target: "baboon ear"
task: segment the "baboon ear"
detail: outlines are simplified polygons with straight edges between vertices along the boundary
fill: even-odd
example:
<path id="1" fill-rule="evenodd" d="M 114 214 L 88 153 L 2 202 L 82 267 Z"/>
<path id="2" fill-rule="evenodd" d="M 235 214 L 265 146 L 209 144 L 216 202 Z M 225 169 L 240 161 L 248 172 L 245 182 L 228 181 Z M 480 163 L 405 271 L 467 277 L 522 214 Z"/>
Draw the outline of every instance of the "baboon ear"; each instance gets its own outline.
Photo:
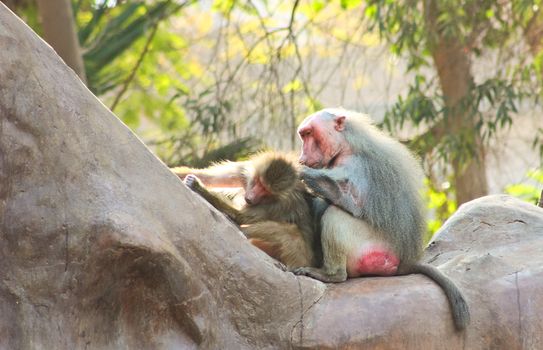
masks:
<path id="1" fill-rule="evenodd" d="M 336 131 L 343 131 L 345 128 L 345 121 L 346 117 L 344 116 L 336 116 L 334 119 L 334 127 Z"/>

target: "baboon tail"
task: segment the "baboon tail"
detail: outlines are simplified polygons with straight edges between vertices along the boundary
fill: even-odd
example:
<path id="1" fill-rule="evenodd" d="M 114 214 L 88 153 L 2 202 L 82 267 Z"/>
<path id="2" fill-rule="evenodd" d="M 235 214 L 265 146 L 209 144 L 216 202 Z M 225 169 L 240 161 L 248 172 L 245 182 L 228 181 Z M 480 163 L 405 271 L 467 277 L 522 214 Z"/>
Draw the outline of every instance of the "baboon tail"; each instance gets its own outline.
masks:
<path id="1" fill-rule="evenodd" d="M 456 329 L 460 331 L 466 328 L 470 321 L 470 314 L 469 307 L 462 293 L 453 281 L 442 273 L 441 271 L 432 265 L 419 263 L 411 266 L 409 270 L 412 273 L 420 273 L 427 276 L 436 282 L 442 289 L 448 298 L 453 315 L 453 317 Z"/>

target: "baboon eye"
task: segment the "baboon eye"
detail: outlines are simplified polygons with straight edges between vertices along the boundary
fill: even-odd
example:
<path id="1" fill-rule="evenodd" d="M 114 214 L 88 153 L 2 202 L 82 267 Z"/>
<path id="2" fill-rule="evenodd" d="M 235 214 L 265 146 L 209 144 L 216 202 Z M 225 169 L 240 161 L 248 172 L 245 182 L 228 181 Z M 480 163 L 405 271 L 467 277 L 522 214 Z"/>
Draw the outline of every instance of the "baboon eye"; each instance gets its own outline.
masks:
<path id="1" fill-rule="evenodd" d="M 260 177 L 257 177 L 255 180 L 255 184 L 254 182 L 255 187 L 259 187 L 265 191 L 266 192 L 270 192 L 267 185 L 266 184 Z"/>
<path id="2" fill-rule="evenodd" d="M 304 129 L 306 130 L 302 130 L 299 132 L 300 136 L 304 137 L 309 136 L 312 134 L 312 129 Z"/>

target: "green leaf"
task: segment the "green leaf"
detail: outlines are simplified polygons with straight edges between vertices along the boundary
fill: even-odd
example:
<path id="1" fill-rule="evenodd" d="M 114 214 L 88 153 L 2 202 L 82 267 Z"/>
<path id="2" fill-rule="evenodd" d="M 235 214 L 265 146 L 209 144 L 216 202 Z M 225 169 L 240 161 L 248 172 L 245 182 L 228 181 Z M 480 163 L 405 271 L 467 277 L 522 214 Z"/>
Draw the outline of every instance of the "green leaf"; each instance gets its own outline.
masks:
<path id="1" fill-rule="evenodd" d="M 350 10 L 360 5 L 361 4 L 361 0 L 340 0 L 340 5 L 342 9 L 346 10 Z"/>
<path id="2" fill-rule="evenodd" d="M 485 16 L 488 19 L 490 19 L 494 17 L 494 11 L 492 9 L 488 9 L 487 11 L 486 9 Z"/>

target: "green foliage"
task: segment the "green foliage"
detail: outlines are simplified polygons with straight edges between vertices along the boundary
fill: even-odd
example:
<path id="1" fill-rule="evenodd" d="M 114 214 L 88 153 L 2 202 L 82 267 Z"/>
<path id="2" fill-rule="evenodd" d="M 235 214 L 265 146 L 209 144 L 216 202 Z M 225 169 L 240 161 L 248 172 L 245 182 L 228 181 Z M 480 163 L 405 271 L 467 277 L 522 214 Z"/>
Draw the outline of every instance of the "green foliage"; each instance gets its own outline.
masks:
<path id="1" fill-rule="evenodd" d="M 509 194 L 516 197 L 536 205 L 543 189 L 543 168 L 530 170 L 527 174 L 527 180 L 523 182 L 506 186 L 505 191 Z"/>
<path id="2" fill-rule="evenodd" d="M 483 141 L 490 141 L 498 130 L 511 126 L 513 122 L 513 116 L 518 110 L 518 106 L 529 93 L 522 91 L 523 87 L 515 84 L 509 80 L 493 77 L 479 84 L 471 84 L 468 94 L 458 103 L 457 108 L 461 110 L 464 117 L 474 119 L 477 133 L 481 135 Z M 399 96 L 398 101 L 386 112 L 383 124 L 390 131 L 403 128 L 407 122 L 419 127 L 443 123 L 446 128 L 458 111 L 446 107 L 442 96 L 437 92 L 435 86 L 427 81 L 423 75 L 417 74 L 405 97 Z M 454 161 L 466 162 L 476 154 L 477 145 L 474 138 L 472 129 L 464 129 L 454 134 L 448 133 L 437 136 L 434 128 L 418 136 L 411 141 L 411 146 L 422 156 L 430 152 L 436 152 L 444 162 Z"/>
<path id="3" fill-rule="evenodd" d="M 360 0 L 340 0 L 340 4 L 342 9 L 347 10 L 355 8 L 359 6 L 362 1 Z M 314 0 L 313 2 L 315 2 Z"/>
<path id="4" fill-rule="evenodd" d="M 512 116 L 523 99 L 534 95 L 532 91 L 527 93 L 526 80 L 535 73 L 533 68 L 522 71 L 512 63 L 509 70 L 504 70 L 480 83 L 471 82 L 468 93 L 458 104 L 457 110 L 446 109 L 440 87 L 435 79 L 427 79 L 427 72 L 422 73 L 422 68 L 431 66 L 429 60 L 436 45 L 436 35 L 455 39 L 468 46 L 474 56 L 511 43 L 523 21 L 533 15 L 533 2 L 519 1 L 514 2 L 514 12 L 512 17 L 504 11 L 501 4 L 496 1 L 465 0 L 461 2 L 455 1 L 430 1 L 426 3 L 411 1 L 393 1 L 378 0 L 367 3 L 366 14 L 373 25 L 377 25 L 382 36 L 390 42 L 392 51 L 399 55 L 405 54 L 408 61 L 408 70 L 416 73 L 406 97 L 400 97 L 386 115 L 384 124 L 390 130 L 403 127 L 407 121 L 417 126 L 434 125 L 443 121 L 452 120 L 453 116 L 461 114 L 466 118 L 473 118 L 478 131 L 486 142 L 501 128 L 512 125 Z M 476 145 L 471 144 L 461 148 L 469 152 L 456 151 L 459 144 L 472 141 L 461 133 L 452 138 L 447 136 L 441 140 L 435 138 L 435 134 L 423 136 L 427 138 L 433 136 L 433 140 L 426 139 L 426 144 L 435 147 L 444 160 L 451 158 L 466 160 L 473 156 Z M 435 28 L 428 18 L 433 12 L 435 19 Z"/>
<path id="5" fill-rule="evenodd" d="M 236 4 L 236 0 L 214 0 L 212 5 L 213 9 L 227 15 L 230 13 Z"/>
<path id="6" fill-rule="evenodd" d="M 167 137 L 159 142 L 160 146 L 157 154 L 170 166 L 181 164 L 196 167 L 204 167 L 219 160 L 233 160 L 245 157 L 256 149 L 258 143 L 252 138 L 242 138 L 229 142 L 223 142 L 220 137 L 224 134 L 225 130 L 235 134 L 236 125 L 226 118 L 232 110 L 232 104 L 227 100 L 215 100 L 211 90 L 204 91 L 194 96 L 190 94 L 184 89 L 180 89 L 170 102 L 169 105 L 183 106 L 183 110 L 191 124 L 180 133 L 178 128 L 169 127 L 165 133 Z"/>
<path id="7" fill-rule="evenodd" d="M 18 16 L 30 27 L 39 35 L 43 34 L 39 18 L 37 5 L 35 1 L 27 0 L 22 0 L 15 2 L 15 11 Z"/>
<path id="8" fill-rule="evenodd" d="M 184 139 L 176 138 L 178 139 L 172 139 L 172 147 L 179 152 L 171 152 L 169 153 L 177 155 L 171 159 L 165 159 L 167 165 L 171 166 L 180 165 L 180 164 L 192 167 L 201 168 L 207 167 L 218 161 L 227 160 L 237 160 L 246 158 L 257 150 L 255 141 L 251 138 L 244 138 L 224 144 L 216 144 L 211 146 L 206 149 L 194 149 L 188 148 Z"/>
<path id="9" fill-rule="evenodd" d="M 420 1 L 408 0 L 401 1 L 379 0 L 369 0 L 364 14 L 370 19 L 373 26 L 378 28 L 381 34 L 390 41 L 394 52 L 399 53 L 407 52 L 411 55 L 420 56 L 428 56 L 435 42 L 437 35 L 457 39 L 470 48 L 476 55 L 490 48 L 497 48 L 510 43 L 515 39 L 516 30 L 525 26 L 538 10 L 541 1 L 518 0 L 510 2 L 510 7 L 505 5 L 501 2 L 493 0 L 461 0 Z M 412 68 L 420 68 L 419 64 L 414 64 Z"/>
<path id="10" fill-rule="evenodd" d="M 132 1 L 122 5 L 110 7 L 106 1 L 100 5 L 96 6 L 86 2 L 86 6 L 78 5 L 76 16 L 78 20 L 80 44 L 84 52 L 83 56 L 88 80 L 88 88 L 97 95 L 101 95 L 118 86 L 125 80 L 132 66 L 118 63 L 129 49 L 133 49 L 136 42 L 144 36 L 156 24 L 175 12 L 177 6 L 171 1 L 159 1 L 149 6 L 143 1 Z"/>
<path id="11" fill-rule="evenodd" d="M 425 179 L 425 191 L 424 195 L 426 201 L 431 219 L 428 220 L 428 229 L 425 237 L 424 238 L 424 243 L 427 244 L 442 225 L 444 221 L 450 217 L 455 212 L 457 208 L 456 202 L 454 198 L 454 192 L 451 188 L 449 182 L 445 182 L 439 187 L 428 179 Z"/>
<path id="12" fill-rule="evenodd" d="M 88 1 L 83 1 L 76 7 L 80 42 L 83 48 L 89 88 L 106 101 L 111 101 L 117 115 L 134 130 L 142 129 L 141 136 L 147 139 L 147 143 L 154 146 L 156 152 L 167 164 L 175 165 L 180 163 L 193 166 L 203 166 L 213 161 L 243 156 L 255 147 L 253 139 L 244 139 L 223 143 L 218 135 L 226 128 L 226 115 L 232 110 L 228 100 L 215 103 L 208 90 L 201 93 L 194 93 L 183 82 L 201 74 L 198 66 L 185 61 L 181 55 L 187 47 L 186 40 L 165 26 L 160 26 L 191 0 L 184 3 L 169 0 L 155 2 L 135 1 L 119 3 L 102 2 L 98 6 Z M 225 10 L 235 2 L 216 2 L 216 6 Z"/>

